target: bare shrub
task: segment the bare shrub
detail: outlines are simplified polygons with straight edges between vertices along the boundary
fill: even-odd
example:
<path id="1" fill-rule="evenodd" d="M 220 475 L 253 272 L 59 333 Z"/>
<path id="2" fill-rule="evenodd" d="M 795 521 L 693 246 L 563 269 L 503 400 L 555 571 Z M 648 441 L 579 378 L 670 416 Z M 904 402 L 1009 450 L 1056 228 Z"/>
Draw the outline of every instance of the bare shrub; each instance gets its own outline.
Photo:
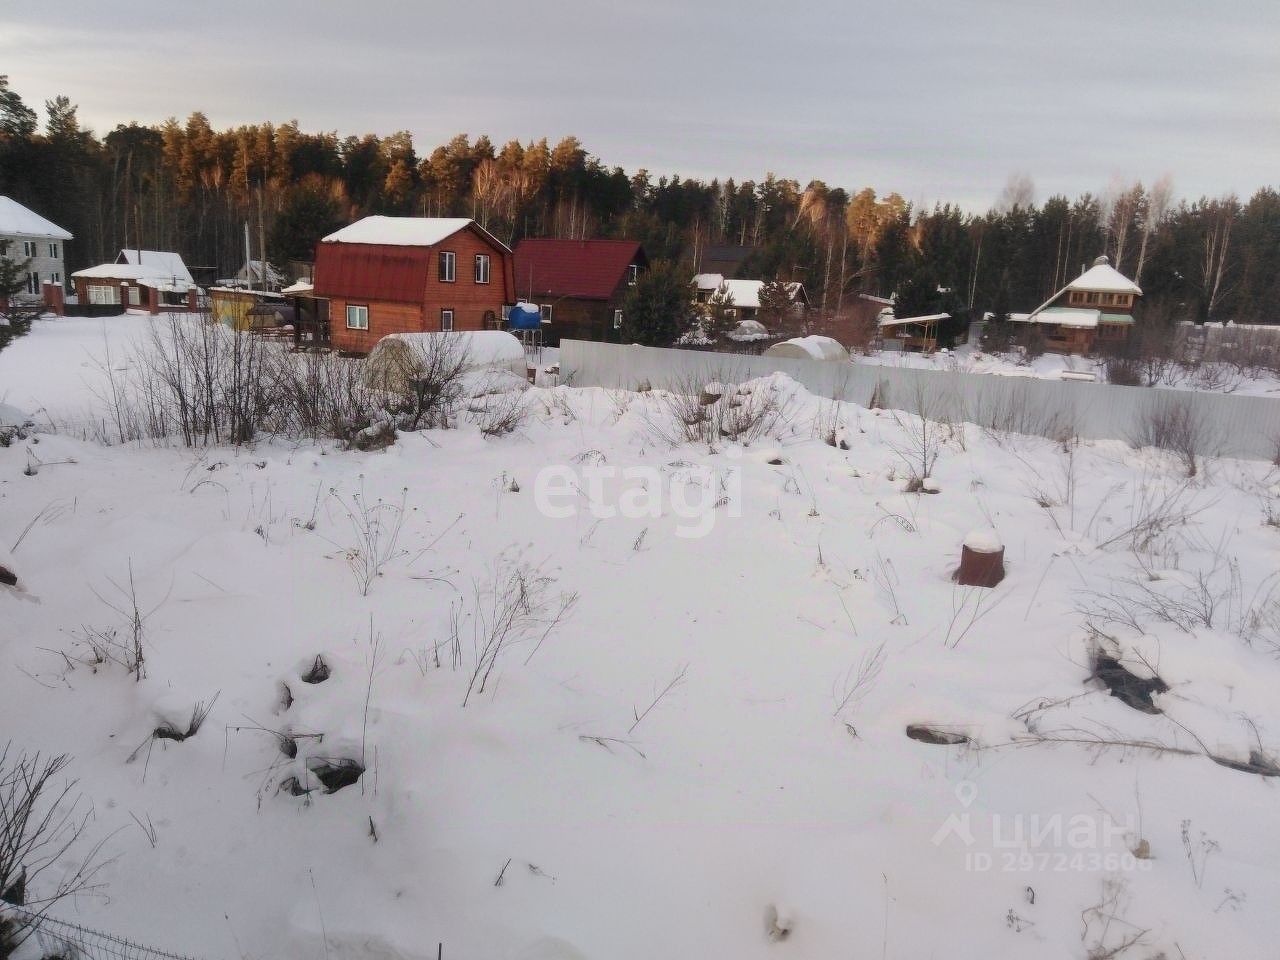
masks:
<path id="1" fill-rule="evenodd" d="M 388 404 L 399 428 L 412 430 L 448 426 L 464 396 L 464 375 L 472 363 L 464 338 L 446 333 L 410 339 L 384 338 L 364 362 L 364 378 L 370 387 L 393 398 Z"/>
<path id="2" fill-rule="evenodd" d="M 115 664 L 122 667 L 139 681 L 146 675 L 146 655 L 145 626 L 148 619 L 163 602 L 144 612 L 139 602 L 130 560 L 126 583 L 120 583 L 107 578 L 116 594 L 108 599 L 95 590 L 95 594 L 101 602 L 120 617 L 121 624 L 104 627 L 83 626 L 73 636 L 76 641 L 76 647 L 61 654 L 70 669 L 76 664 L 93 668 L 107 664 Z"/>
<path id="3" fill-rule="evenodd" d="M 783 393 L 769 377 L 738 382 L 733 377 L 695 374 L 680 379 L 668 390 L 652 390 L 644 410 L 644 421 L 649 433 L 658 441 L 671 446 L 692 443 L 712 444 L 721 440 L 733 440 L 748 445 L 774 433 L 791 419 L 791 398 Z"/>
<path id="4" fill-rule="evenodd" d="M 275 378 L 279 369 L 278 356 L 282 347 L 248 331 L 233 330 L 216 323 L 207 316 L 171 314 L 149 327 L 144 349 L 135 356 L 139 376 L 132 387 L 152 436 L 178 436 L 186 446 L 220 443 L 242 444 L 253 440 L 276 407 Z"/>
<path id="5" fill-rule="evenodd" d="M 279 428 L 292 439 L 319 439 L 333 437 L 349 447 L 355 446 L 361 434 L 377 422 L 380 409 L 385 406 L 385 396 L 369 387 L 362 376 L 360 361 L 342 357 L 337 353 L 308 352 L 280 356 L 279 384 L 283 421 Z"/>
<path id="6" fill-rule="evenodd" d="M 1128 505 L 1128 515 L 1120 522 L 1124 525 L 1100 531 L 1102 519 L 1095 514 L 1087 529 L 1095 538 L 1106 537 L 1098 541 L 1097 550 L 1123 545 L 1136 554 L 1155 552 L 1167 537 L 1188 527 L 1192 520 L 1206 508 L 1206 504 L 1195 499 L 1195 492 L 1189 478 L 1176 483 L 1162 482 L 1159 477 L 1144 473 L 1132 487 L 1133 493 Z"/>
<path id="7" fill-rule="evenodd" d="M 1144 385 L 1143 377 L 1136 360 L 1130 357 L 1117 354 L 1107 357 L 1105 361 L 1105 374 L 1107 382 L 1112 385 L 1129 386 L 1135 387 Z"/>
<path id="8" fill-rule="evenodd" d="M 330 490 L 329 499 L 347 519 L 351 534 L 350 542 L 345 544 L 328 541 L 339 548 L 362 596 L 367 596 L 375 579 L 380 576 L 385 565 L 405 553 L 397 547 L 404 518 L 408 488 L 402 489 L 400 500 L 394 503 L 379 498 L 370 502 L 362 487 L 346 499 L 335 490 Z"/>
<path id="9" fill-rule="evenodd" d="M 525 394 L 515 389 L 501 392 L 485 393 L 469 401 L 467 408 L 468 419 L 478 427 L 484 436 L 493 437 L 513 433 L 520 429 L 527 419 L 530 411 Z"/>
<path id="10" fill-rule="evenodd" d="M 888 445 L 903 462 L 909 472 L 908 491 L 915 492 L 922 489 L 924 481 L 930 478 L 947 437 L 939 400 L 930 397 L 922 384 L 918 384 L 912 398 L 909 415 L 904 418 L 895 413 L 894 420 L 903 429 L 903 438 L 898 441 L 886 441 Z"/>
<path id="11" fill-rule="evenodd" d="M 492 579 L 485 586 L 474 582 L 469 617 L 471 624 L 475 659 L 462 702 L 464 708 L 473 694 L 483 694 L 496 668 L 512 648 L 521 645 L 532 645 L 524 663 L 531 660 L 554 629 L 569 615 L 577 601 L 577 593 L 558 593 L 553 590 L 556 580 L 538 568 L 504 556 L 495 563 Z"/>
<path id="12" fill-rule="evenodd" d="M 0 752 L 0 901 L 28 908 L 6 920 L 0 911 L 0 955 L 7 955 L 29 937 L 48 909 L 61 901 L 94 888 L 94 878 L 103 865 L 99 858 L 102 842 L 86 848 L 86 829 L 93 816 L 92 807 L 75 794 L 76 780 L 58 782 L 71 761 L 67 754 L 50 757 L 15 750 L 9 743 Z"/>
<path id="13" fill-rule="evenodd" d="M 1147 407 L 1130 438 L 1131 445 L 1137 449 L 1152 447 L 1174 454 L 1189 477 L 1197 476 L 1198 458 L 1207 454 L 1210 444 L 1209 430 L 1203 415 L 1196 405 L 1194 396 L 1179 396 L 1169 395 L 1157 399 Z"/>

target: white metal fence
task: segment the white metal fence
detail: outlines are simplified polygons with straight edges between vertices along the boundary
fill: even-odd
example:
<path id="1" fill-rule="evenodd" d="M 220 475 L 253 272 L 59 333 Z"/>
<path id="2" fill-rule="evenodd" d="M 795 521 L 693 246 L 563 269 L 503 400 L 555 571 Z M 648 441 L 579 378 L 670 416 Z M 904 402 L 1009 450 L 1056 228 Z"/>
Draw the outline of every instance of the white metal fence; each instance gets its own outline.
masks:
<path id="1" fill-rule="evenodd" d="M 1280 399 L 1018 377 L 757 356 L 745 356 L 566 340 L 560 347 L 561 383 L 629 390 L 645 384 L 655 388 L 678 388 L 700 380 L 739 381 L 779 371 L 786 373 L 817 395 L 867 406 L 874 405 L 1022 433 L 1054 438 L 1070 433 L 1084 438 L 1133 441 L 1154 414 L 1171 408 L 1185 413 L 1203 439 L 1203 454 L 1273 460 L 1280 442 Z"/>

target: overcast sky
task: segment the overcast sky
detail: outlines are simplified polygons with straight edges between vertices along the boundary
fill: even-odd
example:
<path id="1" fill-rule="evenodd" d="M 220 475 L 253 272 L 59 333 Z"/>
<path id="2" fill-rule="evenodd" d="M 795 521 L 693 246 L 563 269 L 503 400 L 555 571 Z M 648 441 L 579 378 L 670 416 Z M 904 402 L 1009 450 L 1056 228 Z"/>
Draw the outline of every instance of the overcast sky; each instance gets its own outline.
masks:
<path id="1" fill-rule="evenodd" d="M 900 192 L 913 201 L 953 200 L 975 210 L 990 206 L 1014 171 L 1032 175 L 1038 201 L 1055 192 L 1104 191 L 1115 178 L 1152 180 L 1169 172 L 1179 195 L 1241 193 L 1280 182 L 1280 0 L 933 0 L 772 0 L 485 0 L 361 2 L 62 0 L 58 4 L 0 4 L 0 69 L 31 106 L 62 92 L 79 104 L 81 121 L 101 133 L 130 119 L 151 124 L 200 109 L 218 126 L 296 119 L 304 129 L 354 133 L 412 130 L 420 155 L 461 131 L 496 141 L 574 135 L 607 164 L 683 176 L 761 178 L 767 170 L 799 181 Z"/>

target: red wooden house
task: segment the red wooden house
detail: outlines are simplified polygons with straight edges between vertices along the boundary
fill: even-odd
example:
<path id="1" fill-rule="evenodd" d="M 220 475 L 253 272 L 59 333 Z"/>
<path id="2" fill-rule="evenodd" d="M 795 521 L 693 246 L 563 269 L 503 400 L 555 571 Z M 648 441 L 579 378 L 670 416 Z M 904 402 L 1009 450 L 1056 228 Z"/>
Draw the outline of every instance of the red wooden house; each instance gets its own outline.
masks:
<path id="1" fill-rule="evenodd" d="M 382 337 L 394 333 L 486 329 L 500 326 L 504 307 L 515 302 L 511 250 L 469 218 L 412 218 L 369 216 L 324 238 L 317 247 L 314 277 L 314 297 L 329 301 L 331 346 L 344 352 L 367 353 Z"/>
<path id="2" fill-rule="evenodd" d="M 542 314 L 544 338 L 549 345 L 557 345 L 564 338 L 600 341 L 617 341 L 622 320 L 623 299 L 649 263 L 639 242 L 620 240 L 525 239 L 518 243 L 514 255 L 516 290 L 522 300 L 538 304 Z"/>

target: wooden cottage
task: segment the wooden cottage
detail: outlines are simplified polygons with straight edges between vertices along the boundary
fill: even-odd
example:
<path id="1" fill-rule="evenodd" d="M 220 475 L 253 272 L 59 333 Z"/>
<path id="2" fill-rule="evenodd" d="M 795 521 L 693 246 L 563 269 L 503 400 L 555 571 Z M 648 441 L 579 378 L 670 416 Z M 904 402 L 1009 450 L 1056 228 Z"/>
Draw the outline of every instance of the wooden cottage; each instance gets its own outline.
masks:
<path id="1" fill-rule="evenodd" d="M 1099 256 L 1088 269 L 1030 314 L 1012 314 L 1009 319 L 1016 323 L 1033 323 L 1038 325 L 1044 336 L 1046 349 L 1054 352 L 1087 354 L 1102 346 L 1118 344 L 1126 341 L 1133 323 L 1133 309 L 1142 292 L 1139 286 L 1111 266 L 1106 256 Z"/>
<path id="2" fill-rule="evenodd" d="M 511 250 L 470 219 L 369 216 L 324 238 L 317 247 L 313 297 L 328 301 L 331 346 L 344 352 L 367 353 L 385 335 L 393 333 L 487 329 L 500 324 L 503 308 L 515 301 Z"/>
<path id="3" fill-rule="evenodd" d="M 200 309 L 199 290 L 179 253 L 136 249 L 125 249 L 120 252 L 114 262 L 101 264 L 72 273 L 72 278 L 80 305 L 109 309 L 115 307 L 143 309 L 151 313 L 196 311 Z"/>
<path id="4" fill-rule="evenodd" d="M 554 346 L 563 338 L 598 341 L 617 341 L 623 318 L 623 299 L 648 265 L 648 259 L 637 241 L 602 240 L 526 239 L 517 244 L 514 254 L 516 290 L 524 300 L 538 305 L 542 315 L 545 343 Z"/>

